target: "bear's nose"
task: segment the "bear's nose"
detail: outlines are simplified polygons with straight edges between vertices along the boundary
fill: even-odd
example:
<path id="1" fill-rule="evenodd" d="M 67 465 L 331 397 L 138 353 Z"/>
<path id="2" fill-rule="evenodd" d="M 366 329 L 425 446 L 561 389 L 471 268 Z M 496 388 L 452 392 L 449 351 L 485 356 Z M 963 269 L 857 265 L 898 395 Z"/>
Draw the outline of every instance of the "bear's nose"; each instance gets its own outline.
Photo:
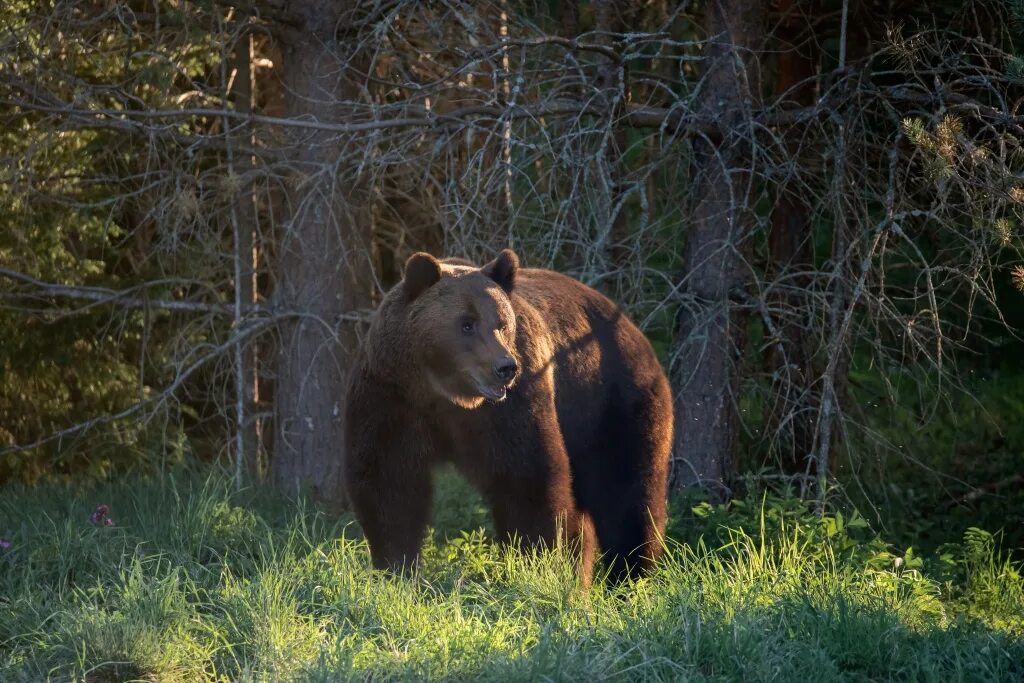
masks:
<path id="1" fill-rule="evenodd" d="M 507 382 L 514 378 L 518 369 L 516 361 L 510 357 L 506 357 L 497 363 L 494 369 L 496 375 L 502 380 Z"/>

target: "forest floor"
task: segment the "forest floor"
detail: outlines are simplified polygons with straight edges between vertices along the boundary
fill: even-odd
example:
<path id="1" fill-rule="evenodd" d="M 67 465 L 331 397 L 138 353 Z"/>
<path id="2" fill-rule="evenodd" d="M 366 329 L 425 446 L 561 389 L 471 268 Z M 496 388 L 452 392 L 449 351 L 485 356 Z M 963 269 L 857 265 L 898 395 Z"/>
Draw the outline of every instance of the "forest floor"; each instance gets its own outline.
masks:
<path id="1" fill-rule="evenodd" d="M 834 680 L 1024 680 L 1024 578 L 991 533 L 965 528 L 955 542 L 925 557 L 888 545 L 856 514 L 815 516 L 799 501 L 766 497 L 724 508 L 676 504 L 665 561 L 651 577 L 612 590 L 599 583 L 585 593 L 577 587 L 565 553 L 520 554 L 485 541 L 486 516 L 466 487 L 448 475 L 438 491 L 436 522 L 418 576 L 404 580 L 370 570 L 367 547 L 349 518 L 334 519 L 260 490 L 233 491 L 225 472 L 196 467 L 173 474 L 136 476 L 93 487 L 48 486 L 0 489 L 0 681 L 222 680 L 321 681 L 364 679 L 829 681 Z"/>

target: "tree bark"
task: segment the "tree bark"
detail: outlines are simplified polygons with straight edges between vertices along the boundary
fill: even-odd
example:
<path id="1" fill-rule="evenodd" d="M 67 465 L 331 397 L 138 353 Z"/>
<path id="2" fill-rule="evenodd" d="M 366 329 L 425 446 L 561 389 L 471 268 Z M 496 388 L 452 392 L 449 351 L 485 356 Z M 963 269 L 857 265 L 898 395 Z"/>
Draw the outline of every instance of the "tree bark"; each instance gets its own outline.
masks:
<path id="1" fill-rule="evenodd" d="M 768 363 L 772 378 L 772 392 L 765 418 L 765 433 L 776 446 L 770 452 L 783 472 L 792 475 L 804 474 L 814 445 L 816 405 L 812 385 L 815 378 L 813 367 L 812 322 L 805 319 L 808 311 L 806 288 L 810 280 L 805 274 L 814 269 L 811 230 L 811 209 L 801 188 L 788 187 L 782 182 L 772 212 L 768 241 L 769 261 L 767 271 L 768 281 L 775 283 L 768 291 L 769 310 L 782 312 L 776 324 L 777 338 L 768 349 Z M 778 5 L 780 17 L 774 34 L 778 44 L 777 68 L 773 91 L 777 101 L 797 106 L 808 106 L 814 102 L 815 47 L 813 41 L 802 42 L 806 20 L 799 12 L 799 0 L 781 0 Z M 799 142 L 792 133 L 787 140 L 790 154 L 797 155 Z"/>
<path id="2" fill-rule="evenodd" d="M 729 484 L 735 470 L 735 451 L 739 426 L 736 405 L 738 378 L 736 362 L 745 337 L 745 316 L 733 312 L 729 298 L 743 286 L 742 259 L 743 241 L 752 213 L 749 204 L 753 179 L 748 167 L 750 130 L 744 123 L 759 100 L 760 66 L 757 57 L 759 45 L 764 36 L 763 13 L 760 3 L 741 0 L 709 0 L 705 10 L 705 63 L 699 112 L 722 122 L 723 138 L 717 144 L 701 136 L 693 144 L 694 179 L 692 193 L 696 202 L 685 251 L 683 299 L 677 321 L 678 346 L 674 349 L 672 375 L 677 401 L 677 419 L 674 481 L 676 485 L 698 485 L 719 501 L 731 495 Z"/>
<path id="3" fill-rule="evenodd" d="M 567 269 L 578 269 L 586 262 L 586 256 L 576 243 L 582 229 L 577 211 L 578 201 L 568 202 L 569 209 L 564 212 L 564 221 L 563 236 L 559 240 L 562 261 Z M 559 36 L 571 40 L 577 40 L 582 32 L 580 10 L 580 0 L 564 0 L 559 9 Z M 573 200 L 579 200 L 575 187 L 577 180 L 578 169 L 569 170 L 566 163 L 560 169 L 566 172 L 553 172 L 548 174 L 549 194 L 554 197 L 566 197 Z M 569 159 L 578 153 L 578 145 L 567 140 L 563 154 Z M 573 86 L 565 86 L 565 93 L 579 97 L 581 90 L 579 82 L 575 82 Z M 553 121 L 548 125 L 557 130 L 566 131 L 566 122 Z M 551 159 L 553 168 L 559 168 L 559 159 Z M 575 74 L 570 72 L 569 76 L 573 81 L 577 81 Z"/>
<path id="4" fill-rule="evenodd" d="M 601 175 L 608 189 L 607 216 L 601 216 L 604 223 L 601 241 L 605 252 L 602 256 L 606 258 L 616 275 L 607 285 L 613 298 L 621 300 L 624 287 L 622 280 L 630 255 L 627 243 L 629 235 L 629 225 L 623 199 L 626 190 L 623 180 L 625 173 L 623 166 L 628 141 L 626 128 L 616 122 L 611 122 L 612 129 L 607 136 L 602 154 L 605 167 Z M 622 14 L 623 9 L 620 0 L 594 0 L 594 19 L 597 44 L 612 46 L 611 34 L 618 33 L 624 30 Z M 624 107 L 628 99 L 628 83 L 620 82 L 620 65 L 607 58 L 599 67 L 597 78 L 606 104 L 611 110 Z"/>
<path id="5" fill-rule="evenodd" d="M 356 345 L 355 331 L 344 315 L 365 305 L 369 298 L 370 224 L 363 215 L 368 201 L 350 160 L 359 160 L 358 139 L 310 129 L 292 138 L 289 152 L 296 170 L 291 182 L 290 213 L 281 235 L 276 302 L 283 310 L 300 310 L 304 313 L 281 322 L 275 393 L 275 428 L 271 479 L 278 488 L 290 493 L 305 491 L 332 510 L 344 506 L 340 464 L 344 446 L 343 422 L 346 379 Z M 358 99 L 366 77 L 358 56 L 347 50 L 361 41 L 352 35 L 339 42 L 336 31 L 353 31 L 355 3 L 342 3 L 329 0 L 309 0 L 292 4 L 293 11 L 304 19 L 301 31 L 291 32 L 282 46 L 282 82 L 288 116 L 326 122 L 344 122 L 350 119 L 352 103 Z"/>

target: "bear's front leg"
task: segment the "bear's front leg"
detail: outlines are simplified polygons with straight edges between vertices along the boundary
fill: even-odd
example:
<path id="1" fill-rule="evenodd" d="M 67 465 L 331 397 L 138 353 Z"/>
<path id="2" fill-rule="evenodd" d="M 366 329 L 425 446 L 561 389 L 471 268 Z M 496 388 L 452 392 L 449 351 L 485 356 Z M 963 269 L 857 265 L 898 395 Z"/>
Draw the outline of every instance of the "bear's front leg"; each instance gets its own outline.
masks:
<path id="1" fill-rule="evenodd" d="M 510 473 L 487 489 L 485 495 L 491 509 L 497 538 L 504 540 L 514 538 L 524 547 L 541 543 L 552 548 L 558 538 L 572 537 L 579 533 L 579 518 L 572 501 L 567 479 L 563 485 L 560 475 L 541 470 L 539 471 Z"/>
<path id="2" fill-rule="evenodd" d="M 411 570 L 416 566 L 430 515 L 432 491 L 429 469 L 412 462 L 399 463 L 389 462 L 387 458 L 375 458 L 364 466 L 357 465 L 349 470 L 347 490 L 355 515 L 368 541 L 374 567 L 400 573 Z"/>
<path id="3" fill-rule="evenodd" d="M 571 469 L 549 384 L 538 382 L 539 386 L 524 386 L 503 404 L 486 408 L 491 414 L 486 428 L 497 436 L 491 440 L 491 451 L 488 460 L 493 468 L 483 491 L 491 509 L 498 539 L 517 539 L 521 546 L 542 544 L 551 549 L 559 540 L 574 547 L 580 558 L 580 576 L 583 586 L 589 585 L 594 557 L 594 537 L 592 525 L 577 508 L 573 494 Z"/>
<path id="4" fill-rule="evenodd" d="M 552 469 L 542 466 L 533 472 L 517 472 L 496 480 L 484 493 L 491 509 L 497 538 L 506 542 L 515 542 L 523 550 L 538 544 L 551 549 L 560 543 L 567 544 L 577 564 L 580 585 L 584 588 L 590 587 L 595 559 L 596 540 L 592 523 L 589 517 L 575 509 L 568 472 L 557 465 Z"/>
<path id="5" fill-rule="evenodd" d="M 432 485 L 430 467 L 426 457 L 425 442 L 418 431 L 396 419 L 394 415 L 384 416 L 379 403 L 368 401 L 357 389 L 351 395 L 365 400 L 351 401 L 347 411 L 345 467 L 345 487 L 356 517 L 369 543 L 374 568 L 403 572 L 415 568 L 431 512 Z"/>

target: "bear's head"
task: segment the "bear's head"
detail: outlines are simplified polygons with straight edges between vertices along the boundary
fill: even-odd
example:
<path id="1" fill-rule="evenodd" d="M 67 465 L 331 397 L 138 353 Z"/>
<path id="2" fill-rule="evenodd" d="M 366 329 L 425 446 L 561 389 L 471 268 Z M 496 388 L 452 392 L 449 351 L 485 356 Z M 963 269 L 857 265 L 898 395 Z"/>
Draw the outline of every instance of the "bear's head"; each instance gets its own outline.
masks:
<path id="1" fill-rule="evenodd" d="M 394 293 L 398 306 L 390 320 L 404 327 L 404 336 L 409 342 L 404 372 L 416 374 L 412 384 L 432 395 L 467 409 L 479 407 L 485 400 L 501 402 L 519 374 L 519 362 L 516 351 L 516 319 L 510 298 L 520 263 L 515 253 L 506 249 L 481 269 L 457 259 L 440 261 L 425 253 L 416 253 L 407 260 L 403 280 Z"/>

